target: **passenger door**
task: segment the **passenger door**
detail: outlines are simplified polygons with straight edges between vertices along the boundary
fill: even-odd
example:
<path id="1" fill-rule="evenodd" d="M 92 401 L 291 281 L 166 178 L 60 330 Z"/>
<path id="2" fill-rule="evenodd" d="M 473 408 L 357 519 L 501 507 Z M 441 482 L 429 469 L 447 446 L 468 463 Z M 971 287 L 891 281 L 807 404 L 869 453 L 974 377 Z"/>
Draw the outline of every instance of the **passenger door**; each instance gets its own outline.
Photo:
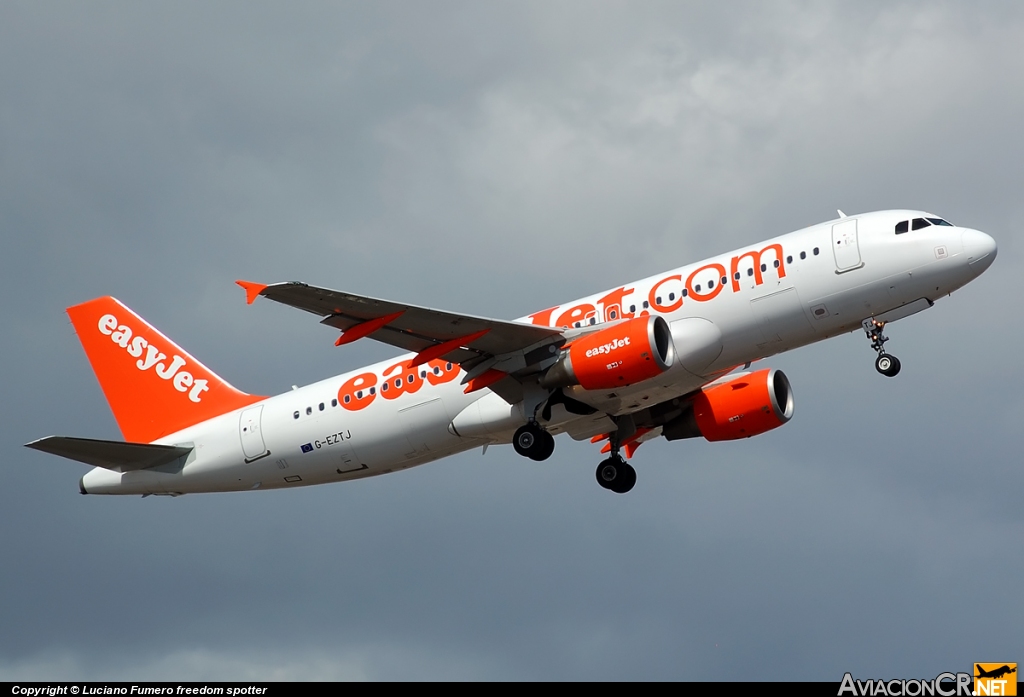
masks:
<path id="1" fill-rule="evenodd" d="M 261 425 L 261 420 L 263 405 L 259 405 L 242 411 L 240 416 L 239 427 L 239 433 L 245 461 L 250 462 L 261 458 L 269 454 L 262 436 Z"/>
<path id="2" fill-rule="evenodd" d="M 832 245 L 836 266 L 839 273 L 850 271 L 863 266 L 859 249 L 857 225 L 857 219 L 843 221 L 832 226 Z"/>

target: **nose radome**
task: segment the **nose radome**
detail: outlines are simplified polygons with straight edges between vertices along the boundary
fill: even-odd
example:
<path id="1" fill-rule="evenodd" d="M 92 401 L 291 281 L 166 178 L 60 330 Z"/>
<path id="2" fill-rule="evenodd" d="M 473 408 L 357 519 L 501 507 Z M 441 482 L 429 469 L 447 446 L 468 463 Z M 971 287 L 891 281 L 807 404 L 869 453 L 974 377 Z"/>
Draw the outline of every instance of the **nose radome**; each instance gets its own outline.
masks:
<path id="1" fill-rule="evenodd" d="M 987 234 L 977 230 L 965 229 L 962 234 L 962 243 L 967 261 L 977 273 L 981 273 L 991 265 L 997 254 L 997 246 L 995 240 Z"/>

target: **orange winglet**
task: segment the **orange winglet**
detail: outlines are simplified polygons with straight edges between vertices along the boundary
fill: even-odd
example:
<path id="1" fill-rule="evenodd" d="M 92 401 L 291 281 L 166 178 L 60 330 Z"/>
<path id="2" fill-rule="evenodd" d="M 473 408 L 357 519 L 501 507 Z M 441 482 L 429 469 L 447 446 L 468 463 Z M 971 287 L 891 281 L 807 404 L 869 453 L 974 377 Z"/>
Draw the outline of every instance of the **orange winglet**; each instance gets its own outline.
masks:
<path id="1" fill-rule="evenodd" d="M 489 369 L 481 375 L 470 380 L 464 392 L 466 394 L 482 389 L 506 377 L 507 373 L 493 369 Z"/>
<path id="2" fill-rule="evenodd" d="M 396 319 L 404 313 L 404 310 L 389 315 L 364 321 L 351 327 L 343 332 L 335 342 L 335 346 L 341 346 L 355 341 L 375 332 Z"/>
<path id="3" fill-rule="evenodd" d="M 454 350 L 466 345 L 488 333 L 491 329 L 484 329 L 484 330 L 428 347 L 417 354 L 410 363 L 410 367 L 415 367 L 446 354 Z"/>
<path id="4" fill-rule="evenodd" d="M 269 286 L 266 284 L 262 284 L 240 280 L 236 280 L 236 284 L 240 286 L 245 290 L 247 303 L 251 305 L 260 294 L 264 290 Z"/>

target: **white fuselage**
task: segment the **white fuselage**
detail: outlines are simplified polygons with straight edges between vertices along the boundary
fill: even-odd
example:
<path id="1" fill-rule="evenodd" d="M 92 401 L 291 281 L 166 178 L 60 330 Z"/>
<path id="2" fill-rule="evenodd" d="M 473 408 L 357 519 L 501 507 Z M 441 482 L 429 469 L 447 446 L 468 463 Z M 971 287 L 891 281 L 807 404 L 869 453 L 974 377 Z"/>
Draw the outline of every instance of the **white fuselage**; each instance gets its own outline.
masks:
<path id="1" fill-rule="evenodd" d="M 572 327 L 599 324 L 648 313 L 663 315 L 672 328 L 679 360 L 671 369 L 652 379 L 613 391 L 571 389 L 571 395 L 607 414 L 622 414 L 690 393 L 740 365 L 859 328 L 864 319 L 894 312 L 892 320 L 927 306 L 977 277 L 993 260 L 996 245 L 988 235 L 971 229 L 935 225 L 897 235 L 893 229 L 898 222 L 934 216 L 918 211 L 883 211 L 827 222 L 568 303 L 519 320 L 530 323 Z M 171 494 L 277 488 L 333 482 L 393 472 L 486 444 L 508 442 L 514 429 L 527 421 L 523 412 L 486 389 L 466 394 L 458 366 L 439 371 L 426 365 L 411 369 L 403 366 L 412 353 L 312 384 L 220 416 L 160 439 L 156 443 L 195 446 L 183 467 L 119 473 L 97 467 L 82 478 L 83 492 L 115 494 Z M 580 439 L 601 431 L 601 425 L 579 425 L 585 420 L 557 408 L 545 426 L 553 433 L 565 431 Z"/>

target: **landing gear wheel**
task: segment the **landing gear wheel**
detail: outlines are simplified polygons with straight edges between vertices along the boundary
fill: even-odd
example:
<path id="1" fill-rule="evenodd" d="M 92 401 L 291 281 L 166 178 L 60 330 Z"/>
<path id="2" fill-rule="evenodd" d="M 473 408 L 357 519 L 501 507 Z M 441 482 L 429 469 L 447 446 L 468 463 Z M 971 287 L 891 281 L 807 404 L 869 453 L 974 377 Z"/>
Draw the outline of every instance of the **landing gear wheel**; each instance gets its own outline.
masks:
<path id="1" fill-rule="evenodd" d="M 876 370 L 883 375 L 889 377 L 894 377 L 900 372 L 901 364 L 897 358 L 885 352 L 884 345 L 889 339 L 882 333 L 886 323 L 870 317 L 861 324 L 868 338 L 872 343 L 872 347 L 878 354 L 875 363 Z"/>
<path id="2" fill-rule="evenodd" d="M 554 439 L 552 435 L 542 429 L 535 423 L 530 423 L 518 428 L 513 437 L 513 447 L 519 455 L 538 461 L 546 460 L 554 452 Z"/>
<path id="3" fill-rule="evenodd" d="M 621 494 L 629 492 L 635 486 L 637 479 L 637 475 L 635 470 L 632 466 L 625 462 L 624 461 L 622 469 L 622 480 L 618 486 L 612 490 L 616 493 L 620 493 Z"/>
<path id="4" fill-rule="evenodd" d="M 898 358 L 889 354 L 881 353 L 877 358 L 875 362 L 875 367 L 878 372 L 888 377 L 894 377 L 900 372 L 901 364 Z"/>
<path id="5" fill-rule="evenodd" d="M 525 457 L 529 457 L 530 452 L 536 447 L 538 439 L 538 433 L 539 429 L 533 424 L 528 424 L 518 428 L 513 437 L 513 444 L 514 448 L 518 454 Z"/>
<path id="6" fill-rule="evenodd" d="M 609 458 L 599 464 L 596 471 L 596 479 L 600 486 L 616 493 L 626 493 L 632 489 L 636 482 L 636 471 L 620 457 L 616 455 Z"/>
<path id="7" fill-rule="evenodd" d="M 541 430 L 539 438 L 532 452 L 527 456 L 536 461 L 543 461 L 549 458 L 553 453 L 555 446 L 554 437 L 546 431 Z"/>

